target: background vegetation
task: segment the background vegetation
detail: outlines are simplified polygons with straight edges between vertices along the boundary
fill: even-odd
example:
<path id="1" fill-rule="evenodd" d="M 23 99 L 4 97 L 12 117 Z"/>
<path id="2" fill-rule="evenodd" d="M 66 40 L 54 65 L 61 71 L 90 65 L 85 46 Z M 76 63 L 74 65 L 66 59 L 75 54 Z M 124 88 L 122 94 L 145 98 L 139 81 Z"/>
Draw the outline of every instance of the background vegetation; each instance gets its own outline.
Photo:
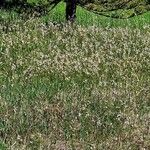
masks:
<path id="1" fill-rule="evenodd" d="M 91 11 L 93 11 L 96 13 L 104 14 L 113 17 L 124 18 L 131 17 L 135 15 L 141 14 L 150 10 L 150 1 L 148 0 L 78 0 L 78 5 Z M 20 4 L 24 4 L 28 5 L 33 6 L 41 6 L 46 7 L 44 6 L 49 6 L 50 3 L 54 1 L 58 2 L 62 0 L 3 0 L 1 3 L 3 2 L 8 4 L 12 5 L 13 4 L 17 5 Z M 22 6 L 24 7 L 26 5 Z M 67 0 L 63 0 L 65 1 Z"/>

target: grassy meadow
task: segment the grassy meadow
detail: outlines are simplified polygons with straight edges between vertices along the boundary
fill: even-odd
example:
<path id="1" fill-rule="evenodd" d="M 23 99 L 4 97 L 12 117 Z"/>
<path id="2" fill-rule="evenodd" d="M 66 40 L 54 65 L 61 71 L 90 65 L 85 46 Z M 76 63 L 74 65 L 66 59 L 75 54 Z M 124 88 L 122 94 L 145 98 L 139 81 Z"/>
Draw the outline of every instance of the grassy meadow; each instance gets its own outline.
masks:
<path id="1" fill-rule="evenodd" d="M 34 15 L 19 14 L 12 10 L 10 11 L 0 10 L 0 150 L 100 150 L 146 150 L 150 149 L 150 130 L 149 126 L 150 114 L 150 12 L 128 19 L 113 19 L 91 13 L 79 7 L 77 10 L 77 20 L 73 26 L 65 22 L 64 13 L 65 8 L 63 2 L 47 15 L 39 17 L 34 17 Z"/>

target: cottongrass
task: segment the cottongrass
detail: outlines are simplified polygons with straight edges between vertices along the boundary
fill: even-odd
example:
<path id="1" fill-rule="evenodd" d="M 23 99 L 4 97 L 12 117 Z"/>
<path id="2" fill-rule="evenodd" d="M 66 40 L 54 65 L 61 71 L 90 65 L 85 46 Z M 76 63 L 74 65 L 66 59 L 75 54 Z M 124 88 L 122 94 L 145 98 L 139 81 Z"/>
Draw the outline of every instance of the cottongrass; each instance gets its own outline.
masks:
<path id="1" fill-rule="evenodd" d="M 150 27 L 147 25 L 141 29 L 137 28 L 123 28 L 119 27 L 115 28 L 99 28 L 95 26 L 83 27 L 76 25 L 73 26 L 66 24 L 55 25 L 51 23 L 45 25 L 37 19 L 32 19 L 24 23 L 17 23 L 12 26 L 5 32 L 1 24 L 0 29 L 1 36 L 0 41 L 0 64 L 1 68 L 0 77 L 0 87 L 1 91 L 0 100 L 0 115 L 1 127 L 0 131 L 2 144 L 9 149 L 60 149 L 66 150 L 73 149 L 77 150 L 92 149 L 112 149 L 116 149 L 120 150 L 125 149 L 138 149 L 145 150 L 150 148 L 149 127 L 150 111 L 149 113 L 150 85 Z"/>

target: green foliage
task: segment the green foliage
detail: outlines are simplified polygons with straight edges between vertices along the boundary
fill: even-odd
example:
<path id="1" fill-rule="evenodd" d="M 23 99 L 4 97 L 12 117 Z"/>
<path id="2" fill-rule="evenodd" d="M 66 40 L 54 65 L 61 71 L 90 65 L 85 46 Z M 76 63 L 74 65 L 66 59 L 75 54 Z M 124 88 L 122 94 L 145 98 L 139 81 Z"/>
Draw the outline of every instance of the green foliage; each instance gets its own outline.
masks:
<path id="1" fill-rule="evenodd" d="M 7 148 L 5 144 L 1 141 L 0 142 L 0 150 L 7 150 Z M 1 130 L 1 126 L 0 124 L 0 128 Z"/>
<path id="2" fill-rule="evenodd" d="M 123 18 L 127 18 L 144 13 L 150 10 L 150 8 L 147 1 L 145 0 L 126 0 L 128 1 L 120 0 L 112 0 L 108 1 L 107 0 L 103 1 L 95 1 L 90 3 L 86 3 L 86 5 L 81 5 L 81 7 L 86 8 L 88 10 L 98 14 L 108 16 L 106 17 Z"/>

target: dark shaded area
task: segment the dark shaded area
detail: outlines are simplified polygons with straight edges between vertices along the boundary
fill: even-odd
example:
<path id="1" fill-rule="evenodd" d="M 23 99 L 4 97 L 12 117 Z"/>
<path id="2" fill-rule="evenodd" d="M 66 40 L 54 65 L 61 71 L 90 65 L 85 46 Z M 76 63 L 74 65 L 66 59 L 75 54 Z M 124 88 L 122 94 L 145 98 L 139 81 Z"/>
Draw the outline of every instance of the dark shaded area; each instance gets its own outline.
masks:
<path id="1" fill-rule="evenodd" d="M 18 12 L 19 13 L 23 13 L 30 14 L 30 15 L 34 13 L 35 14 L 38 16 L 46 15 L 49 11 L 53 9 L 60 1 L 61 3 L 61 0 L 54 0 L 50 2 L 48 3 L 50 4 L 44 5 L 38 5 L 38 6 L 31 4 L 27 3 L 27 0 L 15 0 L 11 1 L 1 0 L 0 3 L 0 8 L 3 9 L 10 11 L 8 10 L 14 10 Z M 72 22 L 74 22 L 76 17 L 76 10 L 77 0 L 65 0 L 66 4 L 66 20 Z M 48 12 L 48 7 L 51 6 L 51 8 Z"/>
<path id="2" fill-rule="evenodd" d="M 0 6 L 4 5 L 5 0 L 1 0 L 0 2 Z"/>
<path id="3" fill-rule="evenodd" d="M 5 0 L 1 0 L 0 3 L 0 7 L 3 8 L 8 8 L 15 7 L 19 5 L 22 6 L 20 5 L 24 6 L 22 5 L 27 4 L 27 1 L 25 0 L 19 1 L 21 0 L 15 0 L 9 1 Z"/>
<path id="4" fill-rule="evenodd" d="M 0 3 L 0 8 L 3 9 L 7 10 L 9 11 L 14 10 L 19 13 L 22 14 L 20 13 L 25 13 L 27 14 L 32 13 L 30 14 L 35 13 L 41 16 L 42 15 L 46 14 L 47 9 L 46 6 L 37 6 L 27 3 L 27 2 L 26 0 L 22 1 L 8 1 L 2 0 Z"/>

